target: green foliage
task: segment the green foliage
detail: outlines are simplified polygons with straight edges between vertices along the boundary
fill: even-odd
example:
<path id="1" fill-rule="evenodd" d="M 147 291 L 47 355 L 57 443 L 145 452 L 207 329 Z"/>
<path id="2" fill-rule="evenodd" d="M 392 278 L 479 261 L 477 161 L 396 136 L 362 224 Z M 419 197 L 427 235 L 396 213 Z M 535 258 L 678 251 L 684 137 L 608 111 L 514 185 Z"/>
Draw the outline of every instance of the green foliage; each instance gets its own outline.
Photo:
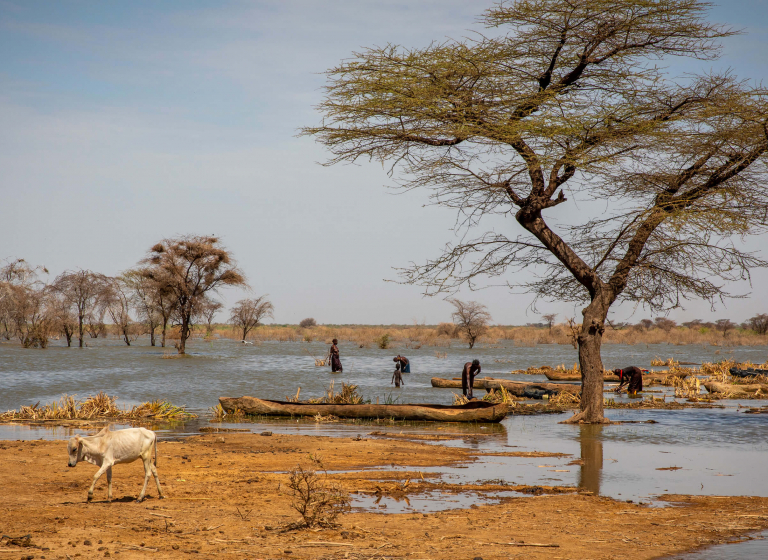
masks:
<path id="1" fill-rule="evenodd" d="M 385 333 L 378 339 L 377 343 L 379 348 L 382 349 L 387 349 L 389 346 L 390 342 L 390 338 L 388 333 Z"/>

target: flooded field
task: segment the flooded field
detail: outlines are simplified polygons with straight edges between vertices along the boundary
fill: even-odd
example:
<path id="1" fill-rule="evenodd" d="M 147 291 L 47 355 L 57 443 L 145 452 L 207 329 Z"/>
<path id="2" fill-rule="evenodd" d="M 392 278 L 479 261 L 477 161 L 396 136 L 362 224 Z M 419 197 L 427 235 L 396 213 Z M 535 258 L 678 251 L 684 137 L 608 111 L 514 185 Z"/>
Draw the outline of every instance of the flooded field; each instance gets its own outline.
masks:
<path id="1" fill-rule="evenodd" d="M 315 367 L 312 355 L 323 355 L 326 345 L 279 342 L 245 345 L 230 340 L 195 341 L 188 358 L 165 359 L 170 350 L 148 347 L 143 340 L 128 348 L 113 340 L 96 340 L 86 350 L 53 346 L 46 351 L 24 350 L 12 344 L 0 344 L 0 409 L 4 410 L 39 401 L 50 402 L 67 393 L 84 397 L 102 390 L 118 397 L 124 406 L 158 398 L 189 406 L 201 418 L 177 426 L 157 426 L 162 438 L 196 434 L 208 421 L 207 409 L 217 404 L 217 397 L 248 395 L 277 399 L 294 394 L 300 385 L 302 398 L 321 395 L 331 380 L 353 382 L 367 398 L 405 402 L 451 403 L 452 390 L 431 388 L 431 376 L 457 377 L 465 360 L 480 358 L 484 375 L 542 381 L 542 376 L 510 375 L 509 370 L 541 365 L 574 364 L 576 352 L 571 346 L 547 345 L 520 348 L 511 344 L 487 346 L 468 351 L 465 347 L 412 349 L 398 348 L 384 350 L 341 345 L 345 373 L 333 376 L 325 367 Z M 568 415 L 510 416 L 500 425 L 450 427 L 450 431 L 465 434 L 441 444 L 463 446 L 484 452 L 533 451 L 566 453 L 562 459 L 522 459 L 518 457 L 488 457 L 465 468 L 441 469 L 445 479 L 462 483 L 492 479 L 505 484 L 573 485 L 599 494 L 627 500 L 651 502 L 660 494 L 751 495 L 768 496 L 768 483 L 761 474 L 768 445 L 768 416 L 740 413 L 738 401 L 721 401 L 727 408 L 684 410 L 609 410 L 611 419 L 636 423 L 602 427 L 558 424 Z M 768 347 L 738 347 L 732 348 L 656 345 L 605 345 L 603 353 L 606 368 L 636 365 L 647 368 L 654 356 L 698 363 L 730 357 L 758 362 L 768 359 Z M 227 425 L 251 430 L 347 436 L 379 431 L 408 435 L 439 433 L 447 428 L 439 425 L 321 424 L 303 420 Z M 0 439 L 56 439 L 70 437 L 72 429 L 0 425 Z M 392 356 L 400 351 L 411 359 L 413 373 L 405 375 L 405 387 L 397 390 L 390 385 Z"/>
<path id="2" fill-rule="evenodd" d="M 545 380 L 542 376 L 511 376 L 508 372 L 533 366 L 566 364 L 569 368 L 578 358 L 572 346 L 560 345 L 516 346 L 512 343 L 478 346 L 470 352 L 463 343 L 447 348 L 422 347 L 414 350 L 396 346 L 390 349 L 360 348 L 350 343 L 340 343 L 344 373 L 332 375 L 329 368 L 314 366 L 313 356 L 322 357 L 328 350 L 323 343 L 271 342 L 249 345 L 226 339 L 208 341 L 194 340 L 189 344 L 189 357 L 176 358 L 175 350 L 152 347 L 142 338 L 128 348 L 118 340 L 90 339 L 88 348 L 67 348 L 55 340 L 47 350 L 26 350 L 13 343 L 0 343 L 0 410 L 14 409 L 23 404 L 54 401 L 64 394 L 76 394 L 83 397 L 102 391 L 118 396 L 121 404 L 128 405 L 161 398 L 200 411 L 216 405 L 218 397 L 248 395 L 281 400 L 302 387 L 301 398 L 322 395 L 331 381 L 355 383 L 366 398 L 385 400 L 388 396 L 401 402 L 429 402 L 447 404 L 452 401 L 451 390 L 431 388 L 430 377 L 458 377 L 464 362 L 477 358 L 482 364 L 482 375 L 525 380 Z M 759 363 L 768 360 L 768 346 L 741 346 L 737 347 L 605 344 L 602 349 L 605 368 L 636 366 L 651 368 L 649 363 L 656 356 L 698 363 L 728 358 Z M 397 390 L 390 383 L 394 364 L 391 358 L 400 352 L 411 360 L 411 374 L 404 375 L 405 387 Z"/>

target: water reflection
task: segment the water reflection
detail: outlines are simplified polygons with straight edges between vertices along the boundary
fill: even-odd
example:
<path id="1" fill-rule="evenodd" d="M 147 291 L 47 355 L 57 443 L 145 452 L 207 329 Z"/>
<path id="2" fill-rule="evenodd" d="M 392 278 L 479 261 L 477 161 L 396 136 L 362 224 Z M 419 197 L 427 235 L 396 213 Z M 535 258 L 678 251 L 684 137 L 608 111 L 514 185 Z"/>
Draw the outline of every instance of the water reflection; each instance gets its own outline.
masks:
<path id="1" fill-rule="evenodd" d="M 579 473 L 578 486 L 597 495 L 600 493 L 600 486 L 603 464 L 603 449 L 602 434 L 603 426 L 599 425 L 581 425 L 580 430 L 579 438 L 582 465 Z"/>

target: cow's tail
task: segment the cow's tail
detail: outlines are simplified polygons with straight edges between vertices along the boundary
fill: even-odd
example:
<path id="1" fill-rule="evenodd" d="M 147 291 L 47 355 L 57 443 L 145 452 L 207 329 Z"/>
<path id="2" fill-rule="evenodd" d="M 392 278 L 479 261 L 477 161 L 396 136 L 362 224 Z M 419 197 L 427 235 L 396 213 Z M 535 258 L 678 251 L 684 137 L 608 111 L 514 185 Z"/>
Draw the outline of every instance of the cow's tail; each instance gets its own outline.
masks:
<path id="1" fill-rule="evenodd" d="M 157 436 L 158 435 L 154 434 L 154 466 L 157 467 L 157 460 L 158 456 L 157 451 Z"/>

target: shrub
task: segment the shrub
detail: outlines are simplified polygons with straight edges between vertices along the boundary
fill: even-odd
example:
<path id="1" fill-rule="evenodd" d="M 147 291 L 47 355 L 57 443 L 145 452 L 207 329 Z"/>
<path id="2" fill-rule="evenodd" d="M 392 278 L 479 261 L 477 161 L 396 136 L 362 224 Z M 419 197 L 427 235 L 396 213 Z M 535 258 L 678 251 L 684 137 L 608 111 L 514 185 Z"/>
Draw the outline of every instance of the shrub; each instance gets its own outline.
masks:
<path id="1" fill-rule="evenodd" d="M 389 335 L 390 334 L 386 333 L 379 338 L 377 342 L 380 349 L 386 349 L 389 347 L 390 339 Z"/>
<path id="2" fill-rule="evenodd" d="M 350 499 L 348 493 L 337 484 L 328 481 L 328 476 L 319 458 L 310 456 L 312 462 L 310 466 L 297 465 L 290 473 L 289 484 L 294 500 L 290 506 L 301 515 L 303 521 L 298 525 L 310 528 L 315 526 L 328 527 L 336 526 L 337 516 L 350 508 Z M 317 470 L 321 470 L 322 474 L 318 475 Z"/>
<path id="3" fill-rule="evenodd" d="M 313 318 L 304 318 L 299 324 L 300 327 L 305 328 L 311 328 L 317 326 L 317 321 Z"/>

